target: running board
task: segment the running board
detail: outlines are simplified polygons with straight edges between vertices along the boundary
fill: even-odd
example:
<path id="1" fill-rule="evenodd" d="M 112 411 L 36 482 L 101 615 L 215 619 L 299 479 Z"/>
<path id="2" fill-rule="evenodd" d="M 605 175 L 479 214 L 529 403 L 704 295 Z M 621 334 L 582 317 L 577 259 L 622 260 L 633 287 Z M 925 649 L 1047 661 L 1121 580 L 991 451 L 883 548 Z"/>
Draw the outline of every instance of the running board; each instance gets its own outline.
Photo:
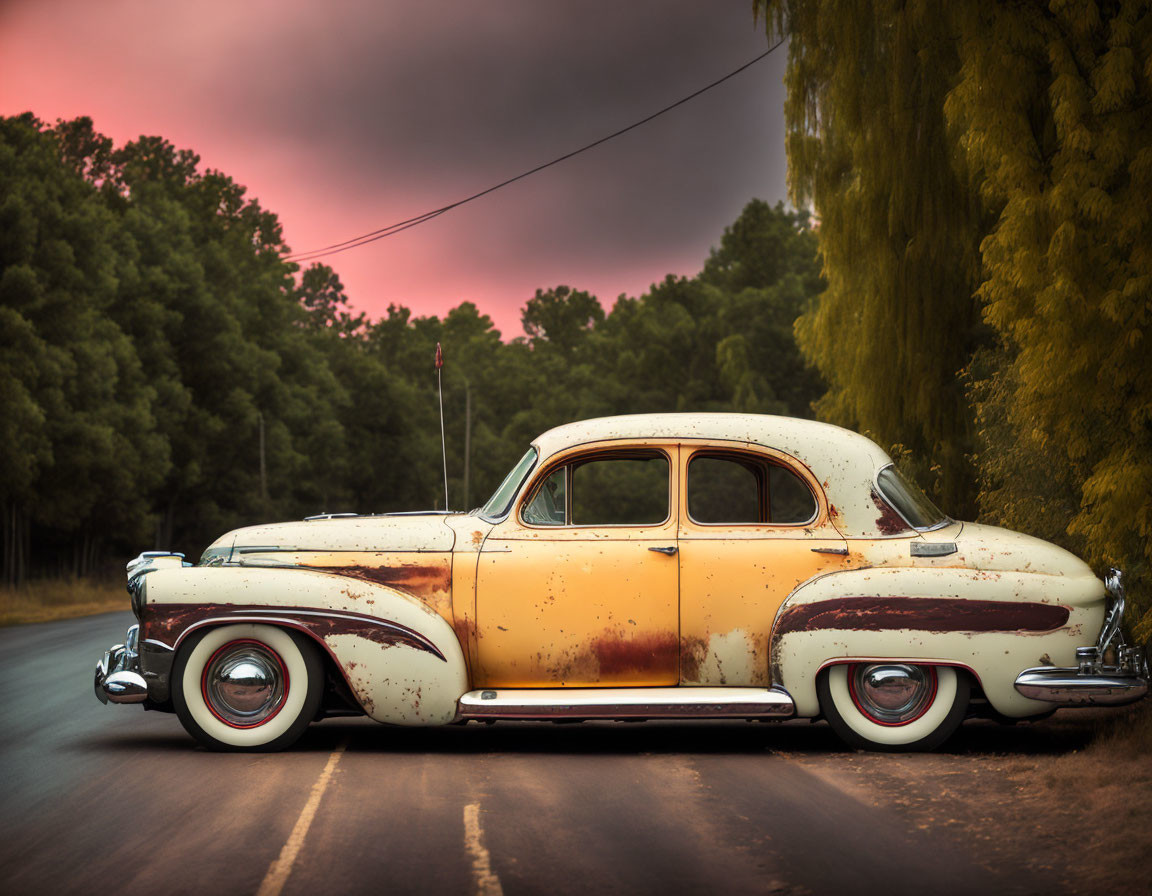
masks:
<path id="1" fill-rule="evenodd" d="M 467 692 L 458 700 L 458 719 L 493 719 L 543 720 L 563 719 L 584 720 L 788 718 L 795 714 L 793 699 L 783 688 L 687 687 L 554 689 L 486 689 Z"/>

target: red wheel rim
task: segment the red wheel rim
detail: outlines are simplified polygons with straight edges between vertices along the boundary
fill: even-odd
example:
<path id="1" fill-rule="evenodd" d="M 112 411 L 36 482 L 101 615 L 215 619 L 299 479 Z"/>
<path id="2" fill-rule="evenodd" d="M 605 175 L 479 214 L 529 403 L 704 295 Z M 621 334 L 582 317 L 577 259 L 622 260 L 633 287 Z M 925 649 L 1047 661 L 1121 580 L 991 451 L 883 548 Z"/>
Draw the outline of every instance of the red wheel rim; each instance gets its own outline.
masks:
<path id="1" fill-rule="evenodd" d="M 243 730 L 263 726 L 276 717 L 283 707 L 290 689 L 290 681 L 287 668 L 279 654 L 268 645 L 255 639 L 237 639 L 226 643 L 215 651 L 204 666 L 201 678 L 201 693 L 205 706 L 216 719 L 229 727 Z"/>
<path id="2" fill-rule="evenodd" d="M 921 718 L 935 703 L 938 687 L 936 667 L 897 663 L 847 664 L 848 691 L 854 707 L 871 722 L 886 727 L 901 727 L 911 724 Z M 875 685 L 866 683 L 868 676 L 873 680 L 887 675 L 890 680 L 898 682 L 902 679 L 913 684 L 912 694 L 899 706 L 881 705 L 869 690 L 877 691 Z"/>

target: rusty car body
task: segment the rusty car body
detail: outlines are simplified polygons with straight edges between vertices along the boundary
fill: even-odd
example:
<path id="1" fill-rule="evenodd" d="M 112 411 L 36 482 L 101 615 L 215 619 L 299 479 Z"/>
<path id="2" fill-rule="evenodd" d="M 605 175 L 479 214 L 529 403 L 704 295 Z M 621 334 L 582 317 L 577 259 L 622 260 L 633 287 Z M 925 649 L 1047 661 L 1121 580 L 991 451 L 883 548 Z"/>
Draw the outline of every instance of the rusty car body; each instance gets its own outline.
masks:
<path id="1" fill-rule="evenodd" d="M 285 747 L 312 721 L 330 714 L 361 713 L 385 724 L 415 726 L 509 719 L 824 718 L 853 746 L 877 749 L 929 749 L 941 743 L 970 714 L 1025 720 L 1062 706 L 1113 705 L 1140 699 L 1148 688 L 1145 655 L 1122 640 L 1123 583 L 1117 570 L 1100 579 L 1074 555 L 1034 537 L 945 517 L 866 437 L 834 426 L 789 418 L 732 414 L 666 414 L 604 418 L 560 426 L 539 437 L 486 505 L 470 513 L 331 515 L 232 531 L 209 546 L 196 566 L 167 551 L 144 553 L 127 567 L 132 606 L 139 623 L 97 664 L 95 687 L 99 699 L 176 712 L 190 733 L 211 748 L 267 750 Z"/>

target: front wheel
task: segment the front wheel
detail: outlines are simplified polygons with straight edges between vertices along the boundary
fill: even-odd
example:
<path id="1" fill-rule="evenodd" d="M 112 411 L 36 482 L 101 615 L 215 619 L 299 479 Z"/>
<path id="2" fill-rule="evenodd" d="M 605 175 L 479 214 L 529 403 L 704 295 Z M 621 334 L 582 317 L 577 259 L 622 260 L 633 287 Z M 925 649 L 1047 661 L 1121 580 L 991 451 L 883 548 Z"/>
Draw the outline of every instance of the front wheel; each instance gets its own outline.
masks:
<path id="1" fill-rule="evenodd" d="M 239 624 L 212 628 L 193 636 L 180 650 L 173 667 L 172 694 L 176 712 L 187 731 L 209 749 L 229 751 L 277 751 L 292 745 L 316 716 L 323 695 L 324 668 L 315 646 L 302 635 L 269 625 Z"/>
<path id="2" fill-rule="evenodd" d="M 940 746 L 957 728 L 965 717 L 970 689 L 967 677 L 953 667 L 889 662 L 874 663 L 847 663 L 832 666 L 820 676 L 817 686 L 821 709 L 834 730 L 848 744 L 859 749 L 879 751 L 928 751 Z"/>

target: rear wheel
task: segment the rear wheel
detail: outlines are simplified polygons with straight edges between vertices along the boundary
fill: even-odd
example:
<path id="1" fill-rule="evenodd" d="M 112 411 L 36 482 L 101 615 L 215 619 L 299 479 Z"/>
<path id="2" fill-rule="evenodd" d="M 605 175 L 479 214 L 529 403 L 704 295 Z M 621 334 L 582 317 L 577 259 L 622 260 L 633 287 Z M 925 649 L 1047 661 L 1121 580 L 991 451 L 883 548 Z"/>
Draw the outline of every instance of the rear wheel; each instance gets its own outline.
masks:
<path id="1" fill-rule="evenodd" d="M 197 634 L 182 646 L 173 668 L 172 695 L 177 714 L 187 731 L 209 749 L 237 751 L 274 751 L 284 749 L 296 741 L 317 714 L 323 692 L 324 668 L 315 646 L 302 635 L 269 625 L 241 624 L 213 628 Z"/>
<path id="2" fill-rule="evenodd" d="M 849 663 L 832 666 L 818 680 L 818 693 L 822 711 L 837 734 L 849 745 L 861 749 L 884 751 L 927 751 L 940 746 L 956 729 L 965 717 L 970 689 L 967 677 L 953 667 L 892 662 Z"/>

